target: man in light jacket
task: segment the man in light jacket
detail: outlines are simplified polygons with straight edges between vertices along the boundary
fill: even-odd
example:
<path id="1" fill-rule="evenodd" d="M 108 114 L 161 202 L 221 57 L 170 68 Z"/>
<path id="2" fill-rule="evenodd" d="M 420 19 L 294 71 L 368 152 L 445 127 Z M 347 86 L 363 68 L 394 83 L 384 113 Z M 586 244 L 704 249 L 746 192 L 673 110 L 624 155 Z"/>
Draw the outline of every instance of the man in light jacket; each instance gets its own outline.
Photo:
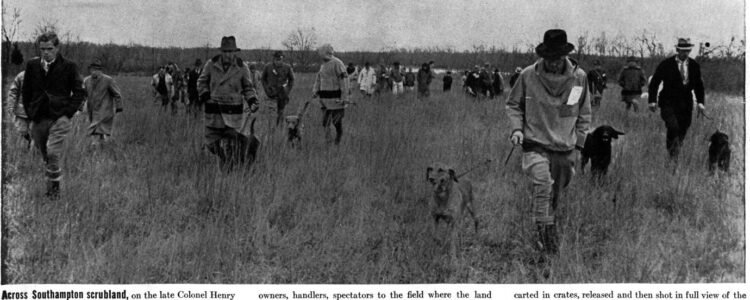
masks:
<path id="1" fill-rule="evenodd" d="M 205 146 L 211 153 L 218 156 L 222 168 L 244 163 L 247 157 L 247 152 L 250 146 L 250 131 L 248 127 L 250 116 L 249 112 L 255 112 L 258 108 L 258 102 L 255 88 L 252 83 L 249 67 L 236 54 L 241 49 L 237 48 L 234 36 L 224 36 L 221 41 L 221 54 L 214 57 L 206 63 L 198 80 L 198 88 L 201 100 L 204 104 Z M 227 141 L 222 145 L 222 140 Z"/>
<path id="2" fill-rule="evenodd" d="M 533 181 L 533 213 L 538 233 L 540 250 L 547 254 L 557 254 L 557 234 L 555 222 L 555 210 L 563 189 L 568 185 L 574 173 L 575 159 L 576 155 L 573 150 L 583 148 L 585 136 L 591 121 L 590 95 L 587 86 L 587 73 L 573 65 L 567 56 L 575 47 L 567 42 L 566 32 L 557 28 L 545 32 L 543 42 L 536 47 L 536 53 L 542 58 L 522 71 L 507 100 L 506 107 L 512 129 L 511 141 L 514 146 L 521 145 L 523 149 L 522 162 L 522 169 Z"/>
<path id="3" fill-rule="evenodd" d="M 9 110 L 12 114 L 14 126 L 16 130 L 27 142 L 29 146 L 31 142 L 30 127 L 31 122 L 26 113 L 23 105 L 22 96 L 23 84 L 25 71 L 21 71 L 14 79 L 11 83 L 8 93 L 8 102 Z"/>
<path id="4" fill-rule="evenodd" d="M 324 116 L 322 124 L 325 129 L 327 142 L 331 142 L 329 127 L 333 125 L 336 131 L 336 136 L 333 141 L 337 146 L 340 142 L 343 134 L 343 126 L 342 122 L 345 109 L 348 103 L 348 82 L 347 78 L 346 67 L 342 61 L 333 55 L 333 47 L 329 44 L 325 44 L 316 50 L 324 61 L 316 75 L 313 88 L 313 97 L 319 99 L 324 111 Z"/>
<path id="5" fill-rule="evenodd" d="M 160 66 L 159 70 L 157 74 L 153 75 L 151 85 L 153 89 L 153 93 L 155 100 L 161 102 L 162 111 L 166 111 L 168 106 L 171 102 L 172 112 L 176 114 L 176 103 L 171 101 L 171 99 L 174 94 L 174 87 L 172 77 L 166 71 L 166 67 Z"/>
<path id="6" fill-rule="evenodd" d="M 113 78 L 102 73 L 102 65 L 98 60 L 89 65 L 91 75 L 84 78 L 84 86 L 87 92 L 86 110 L 90 124 L 88 128 L 88 134 L 93 138 L 92 145 L 97 146 L 108 139 L 112 134 L 115 114 L 123 111 L 121 91 L 119 87 Z"/>
<path id="7" fill-rule="evenodd" d="M 358 83 L 360 87 L 361 94 L 365 97 L 370 97 L 374 92 L 377 80 L 377 77 L 374 69 L 371 67 L 369 62 L 365 62 L 365 66 L 362 69 L 359 74 Z"/>

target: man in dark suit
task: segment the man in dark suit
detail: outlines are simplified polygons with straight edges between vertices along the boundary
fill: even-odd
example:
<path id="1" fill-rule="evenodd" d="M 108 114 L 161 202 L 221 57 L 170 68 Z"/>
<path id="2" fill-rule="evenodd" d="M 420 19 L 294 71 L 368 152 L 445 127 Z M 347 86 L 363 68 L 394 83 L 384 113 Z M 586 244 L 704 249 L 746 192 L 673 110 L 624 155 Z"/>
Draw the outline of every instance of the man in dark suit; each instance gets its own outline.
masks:
<path id="1" fill-rule="evenodd" d="M 188 107 L 188 111 L 193 114 L 194 117 L 197 117 L 201 110 L 201 104 L 199 100 L 197 81 L 202 71 L 203 64 L 201 59 L 196 59 L 194 65 L 194 69 L 189 71 L 187 74 L 187 88 L 189 104 Z"/>
<path id="2" fill-rule="evenodd" d="M 658 106 L 661 110 L 661 116 L 667 128 L 667 138 L 666 143 L 670 158 L 674 160 L 678 157 L 681 145 L 692 120 L 693 102 L 693 91 L 696 98 L 698 108 L 701 112 L 705 110 L 704 103 L 705 99 L 704 88 L 699 64 L 693 59 L 688 58 L 693 46 L 688 39 L 680 38 L 676 47 L 678 54 L 664 60 L 658 65 L 649 85 L 649 106 L 652 111 L 656 111 L 657 101 L 657 94 L 660 84 L 663 83 L 663 89 L 658 95 Z"/>
<path id="3" fill-rule="evenodd" d="M 59 40 L 56 33 L 44 33 L 37 38 L 37 43 L 41 53 L 41 58 L 37 57 L 30 60 L 26 66 L 23 88 L 23 103 L 27 114 L 31 122 L 31 136 L 42 155 L 46 165 L 47 185 L 46 196 L 53 200 L 59 198 L 62 174 L 61 165 L 65 139 L 71 130 L 71 119 L 83 103 L 86 92 L 83 87 L 83 81 L 76 64 L 64 58 L 59 52 Z"/>

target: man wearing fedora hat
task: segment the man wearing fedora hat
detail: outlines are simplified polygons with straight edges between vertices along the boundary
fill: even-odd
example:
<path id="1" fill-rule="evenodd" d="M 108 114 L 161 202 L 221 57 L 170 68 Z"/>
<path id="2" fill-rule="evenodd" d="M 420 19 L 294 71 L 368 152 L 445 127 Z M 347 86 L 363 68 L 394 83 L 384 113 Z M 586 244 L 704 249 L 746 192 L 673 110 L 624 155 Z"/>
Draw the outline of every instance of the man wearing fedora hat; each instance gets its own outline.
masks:
<path id="1" fill-rule="evenodd" d="M 322 124 L 325 129 L 326 137 L 326 143 L 331 141 L 329 126 L 334 125 L 336 132 L 336 136 L 333 141 L 337 146 L 340 142 L 343 134 L 343 120 L 345 108 L 349 102 L 348 84 L 346 67 L 342 61 L 333 55 L 333 47 L 329 44 L 324 44 L 316 50 L 324 61 L 321 65 L 319 72 L 316 75 L 313 87 L 313 97 L 318 98 L 324 110 L 324 115 Z"/>
<path id="2" fill-rule="evenodd" d="M 638 113 L 638 102 L 642 93 L 641 88 L 648 82 L 642 69 L 638 66 L 638 62 L 636 56 L 630 56 L 627 60 L 627 64 L 620 73 L 618 80 L 619 85 L 622 87 L 621 92 L 622 100 L 626 105 L 626 113 L 632 105 L 634 112 Z"/>
<path id="3" fill-rule="evenodd" d="M 76 64 L 62 56 L 59 52 L 60 42 L 58 36 L 53 32 L 48 32 L 40 35 L 36 40 L 42 57 L 36 57 L 27 62 L 23 84 L 22 99 L 24 108 L 31 122 L 31 136 L 35 144 L 40 151 L 45 162 L 47 181 L 47 191 L 45 195 L 53 200 L 59 198 L 62 175 L 61 165 L 65 139 L 72 127 L 71 119 L 80 108 L 84 100 L 86 92 L 83 87 L 83 81 Z"/>
<path id="4" fill-rule="evenodd" d="M 221 54 L 217 55 L 205 64 L 197 83 L 201 102 L 204 103 L 205 133 L 205 147 L 212 153 L 218 156 L 222 167 L 229 166 L 245 162 L 249 151 L 252 128 L 248 129 L 246 125 L 251 124 L 249 112 L 255 112 L 258 108 L 256 93 L 248 66 L 236 55 L 239 49 L 233 36 L 224 36 L 221 41 Z"/>
<path id="5" fill-rule="evenodd" d="M 107 75 L 103 74 L 101 62 L 97 60 L 89 65 L 89 70 L 91 74 L 84 79 L 84 86 L 87 93 L 86 106 L 86 110 L 90 124 L 88 128 L 88 134 L 93 138 L 92 145 L 97 146 L 102 142 L 107 140 L 112 134 L 115 114 L 123 111 L 122 98 L 119 87 L 113 78 Z"/>
<path id="6" fill-rule="evenodd" d="M 536 52 L 540 58 L 537 62 L 522 71 L 507 100 L 506 107 L 512 128 L 511 141 L 513 145 L 521 145 L 523 150 L 522 161 L 522 169 L 532 179 L 534 218 L 537 228 L 540 249 L 549 255 L 557 252 L 557 233 L 555 223 L 555 209 L 563 191 L 573 176 L 576 155 L 573 150 L 582 148 L 586 132 L 591 121 L 590 95 L 587 86 L 587 73 L 575 65 L 566 57 L 575 47 L 567 41 L 566 31 L 554 29 L 545 32 L 543 42 L 536 47 Z"/>
<path id="7" fill-rule="evenodd" d="M 656 68 L 649 85 L 649 107 L 652 111 L 656 111 L 658 94 L 658 106 L 661 111 L 661 116 L 667 128 L 666 146 L 671 159 L 676 159 L 679 154 L 680 148 L 692 120 L 693 100 L 694 93 L 698 109 L 704 111 L 705 96 L 704 87 L 699 64 L 689 56 L 693 46 L 688 39 L 680 38 L 676 46 L 677 54 L 662 61 Z M 658 88 L 663 82 L 663 88 L 659 93 Z"/>
<path id="8" fill-rule="evenodd" d="M 278 126 L 281 122 L 283 118 L 283 112 L 289 101 L 289 95 L 294 85 L 294 73 L 291 66 L 283 61 L 284 56 L 282 51 L 276 51 L 273 55 L 273 61 L 266 65 L 261 75 L 261 80 L 265 92 L 268 98 L 275 100 L 277 105 L 277 116 L 276 125 Z"/>

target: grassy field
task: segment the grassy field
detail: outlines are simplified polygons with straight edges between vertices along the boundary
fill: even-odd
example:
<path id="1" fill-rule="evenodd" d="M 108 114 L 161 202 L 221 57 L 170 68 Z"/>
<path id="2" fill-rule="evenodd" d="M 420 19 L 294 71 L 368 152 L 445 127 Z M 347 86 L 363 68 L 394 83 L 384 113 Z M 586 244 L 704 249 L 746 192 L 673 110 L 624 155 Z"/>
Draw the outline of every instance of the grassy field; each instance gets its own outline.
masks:
<path id="1" fill-rule="evenodd" d="M 63 199 L 54 203 L 44 199 L 43 161 L 38 153 L 28 151 L 3 119 L 3 240 L 7 279 L 11 283 L 436 283 L 745 282 L 744 109 L 742 97 L 711 93 L 707 95 L 708 112 L 716 121 L 694 120 L 684 147 L 684 158 L 673 175 L 666 163 L 665 130 L 658 113 L 643 112 L 626 116 L 616 87 L 610 86 L 593 125 L 610 124 L 627 133 L 613 144 L 613 161 L 606 184 L 592 187 L 588 177 L 577 174 L 559 208 L 560 256 L 551 261 L 549 278 L 542 276 L 543 268 L 535 264 L 535 228 L 531 219 L 530 181 L 520 172 L 520 150 L 514 153 L 508 166 L 501 164 L 511 149 L 504 99 L 478 102 L 465 98 L 458 90 L 444 94 L 434 82 L 432 99 L 420 102 L 413 95 L 365 100 L 345 112 L 345 137 L 338 147 L 325 144 L 319 107 L 314 104 L 305 118 L 305 141 L 301 150 L 285 147 L 283 132 L 270 130 L 271 113 L 262 109 L 255 130 L 263 143 L 257 163 L 247 170 L 222 173 L 213 157 L 201 151 L 202 124 L 181 112 L 176 116 L 161 113 L 149 96 L 148 77 L 118 77 L 125 99 L 125 112 L 117 119 L 116 140 L 99 151 L 88 149 L 85 135 L 86 121 L 80 114 L 74 121 L 76 131 L 69 136 L 64 163 Z M 456 263 L 451 265 L 444 230 L 434 233 L 428 210 L 430 195 L 423 171 L 435 160 L 452 164 L 459 173 L 486 159 L 494 162 L 465 176 L 473 181 L 480 227 L 476 234 L 467 226 L 461 229 L 464 238 Z M 730 134 L 733 154 L 730 173 L 710 177 L 706 168 L 708 137 L 717 127 Z M 288 110 L 295 111 L 310 93 L 312 76 L 301 75 Z"/>

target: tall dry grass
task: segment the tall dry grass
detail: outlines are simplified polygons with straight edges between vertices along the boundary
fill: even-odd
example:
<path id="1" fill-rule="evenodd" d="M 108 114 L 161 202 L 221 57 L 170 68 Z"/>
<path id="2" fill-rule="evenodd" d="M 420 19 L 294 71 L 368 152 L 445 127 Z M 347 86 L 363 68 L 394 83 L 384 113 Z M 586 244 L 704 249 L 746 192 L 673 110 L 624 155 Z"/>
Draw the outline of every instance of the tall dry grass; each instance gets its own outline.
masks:
<path id="1" fill-rule="evenodd" d="M 214 158 L 201 150 L 202 124 L 181 112 L 176 116 L 161 113 L 151 99 L 146 77 L 117 77 L 126 100 L 125 111 L 117 120 L 116 141 L 100 150 L 89 150 L 85 134 L 86 121 L 79 115 L 65 152 L 63 198 L 53 203 L 44 199 L 43 161 L 37 153 L 24 150 L 19 137 L 3 126 L 3 204 L 6 277 L 10 283 L 417 283 L 456 282 L 499 283 L 562 282 L 744 282 L 744 182 L 744 119 L 742 98 L 714 93 L 707 95 L 709 112 L 718 123 L 694 120 L 675 176 L 665 162 L 664 126 L 658 114 L 643 112 L 626 116 L 616 88 L 607 90 L 602 106 L 597 110 L 594 125 L 611 124 L 627 133 L 614 143 L 613 162 L 605 185 L 593 186 L 586 175 L 577 174 L 559 208 L 561 255 L 551 261 L 549 278 L 542 276 L 545 268 L 536 264 L 535 229 L 531 219 L 530 182 L 520 172 L 520 153 L 514 153 L 507 167 L 502 164 L 510 149 L 504 99 L 476 102 L 457 92 L 441 93 L 435 84 L 430 101 L 417 100 L 412 93 L 396 99 L 390 95 L 362 101 L 346 111 L 344 141 L 337 147 L 325 143 L 320 111 L 314 104 L 305 117 L 304 145 L 298 150 L 286 147 L 283 132 L 271 129 L 272 113 L 259 113 L 256 131 L 263 144 L 255 166 L 228 174 L 219 170 Z M 435 160 L 453 164 L 459 173 L 490 157 L 494 162 L 465 176 L 473 181 L 480 227 L 476 235 L 465 225 L 457 264 L 451 264 L 444 227 L 434 232 L 428 211 L 429 189 L 424 179 L 425 168 Z M 706 171 L 707 137 L 717 126 L 731 135 L 733 151 L 731 172 L 711 177 Z M 311 76 L 301 76 L 287 110 L 296 111 L 309 93 Z"/>

